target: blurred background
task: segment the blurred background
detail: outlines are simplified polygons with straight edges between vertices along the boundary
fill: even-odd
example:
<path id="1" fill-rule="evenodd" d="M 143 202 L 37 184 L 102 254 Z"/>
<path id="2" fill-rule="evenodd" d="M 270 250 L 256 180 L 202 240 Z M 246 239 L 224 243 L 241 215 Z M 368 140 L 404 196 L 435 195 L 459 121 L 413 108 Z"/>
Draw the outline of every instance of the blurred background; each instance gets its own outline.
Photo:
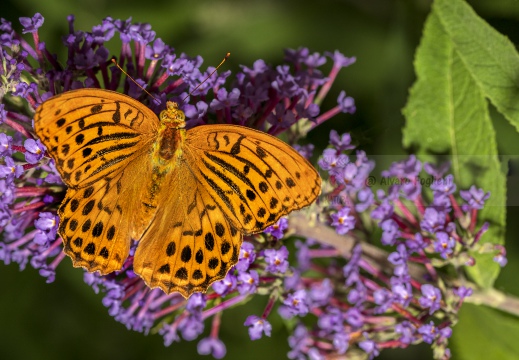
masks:
<path id="1" fill-rule="evenodd" d="M 357 111 L 354 115 L 341 114 L 309 134 L 308 140 L 316 145 L 317 154 L 327 145 L 329 131 L 350 132 L 355 143 L 377 162 L 376 174 L 394 161 L 403 159 L 406 153 L 401 144 L 401 131 L 405 121 L 401 113 L 414 79 L 413 58 L 431 2 L 424 0 L 268 0 L 259 1 L 245 0 L 193 1 L 91 0 L 87 2 L 60 0 L 3 0 L 0 16 L 12 22 L 15 29 L 21 30 L 18 20 L 19 16 L 31 17 L 38 11 L 44 16 L 45 22 L 39 33 L 50 52 L 59 54 L 61 62 L 66 58 L 60 38 L 68 31 L 67 15 L 75 14 L 75 29 L 89 31 L 105 17 L 124 19 L 132 17 L 134 22 L 149 22 L 160 38 L 180 52 L 193 56 L 200 55 L 204 58 L 204 68 L 219 63 L 227 51 L 233 54 L 223 68 L 237 72 L 240 64 L 251 66 L 258 58 L 276 66 L 283 61 L 283 49 L 303 46 L 318 52 L 338 50 L 347 56 L 356 56 L 355 64 L 341 71 L 322 109 L 332 108 L 341 89 L 356 99 Z M 203 358 L 196 353 L 196 341 L 175 343 L 166 349 L 161 336 L 143 334 L 130 331 L 110 317 L 101 300 L 83 280 L 82 270 L 72 268 L 68 258 L 59 267 L 55 283 L 49 284 L 31 267 L 20 273 L 17 265 L 0 266 L 0 359 L 95 358 L 110 358 L 114 359 Z M 275 314 L 270 318 L 274 327 L 272 337 L 251 342 L 243 323 L 249 314 L 261 314 L 267 299 L 257 296 L 252 302 L 223 313 L 221 336 L 227 347 L 227 359 L 271 359 L 286 358 L 288 333 Z M 480 16 L 515 43 L 519 41 L 519 7 L 516 0 L 470 0 L 470 4 Z M 517 239 L 519 235 L 519 206 L 508 206 L 507 243 L 509 262 L 495 285 L 499 289 L 519 296 L 517 273 L 519 269 Z M 519 155 L 519 143 L 514 129 L 496 113 L 493 119 L 498 137 L 500 155 Z M 427 345 L 408 349 L 383 352 L 381 359 L 432 358 Z M 509 199 L 517 199 L 509 204 L 519 205 L 519 191 L 516 186 L 518 167 L 511 165 L 509 180 Z M 478 330 L 473 339 L 491 336 L 491 324 Z M 459 327 L 463 328 L 463 310 Z"/>

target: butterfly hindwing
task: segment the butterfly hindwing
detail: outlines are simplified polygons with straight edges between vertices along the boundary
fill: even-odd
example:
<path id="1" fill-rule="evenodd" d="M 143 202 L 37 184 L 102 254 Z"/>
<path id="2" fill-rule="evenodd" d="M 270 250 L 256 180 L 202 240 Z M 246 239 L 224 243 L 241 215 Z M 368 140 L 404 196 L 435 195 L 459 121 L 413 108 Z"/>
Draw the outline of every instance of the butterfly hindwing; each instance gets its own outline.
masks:
<path id="1" fill-rule="evenodd" d="M 64 252 L 71 257 L 75 267 L 84 267 L 90 271 L 99 271 L 103 274 L 107 274 L 113 271 L 120 270 L 129 253 L 130 243 L 131 238 L 139 239 L 154 215 L 155 203 L 151 212 L 149 205 L 149 188 L 134 181 L 137 176 L 151 176 L 151 167 L 147 156 L 140 156 L 114 176 L 109 176 L 97 181 L 89 186 L 78 189 L 69 188 L 65 198 L 59 210 L 60 222 L 59 233 L 64 241 Z"/>
<path id="2" fill-rule="evenodd" d="M 287 144 L 268 134 L 244 127 L 232 125 L 199 126 L 188 131 L 186 143 L 186 157 L 197 166 L 194 171 L 199 183 L 209 191 L 211 196 L 233 224 L 244 233 L 256 233 L 278 221 L 280 217 L 293 210 L 302 208 L 313 202 L 320 192 L 321 180 L 318 174 L 308 161 Z"/>
<path id="3" fill-rule="evenodd" d="M 150 287 L 160 287 L 167 293 L 177 291 L 186 297 L 195 292 L 205 292 L 210 284 L 225 277 L 229 269 L 237 263 L 243 235 L 232 225 L 204 186 L 193 176 L 190 165 L 181 160 L 176 169 L 164 182 L 164 189 L 158 205 L 158 210 L 148 229 L 140 241 L 134 257 L 134 271 L 141 276 Z"/>

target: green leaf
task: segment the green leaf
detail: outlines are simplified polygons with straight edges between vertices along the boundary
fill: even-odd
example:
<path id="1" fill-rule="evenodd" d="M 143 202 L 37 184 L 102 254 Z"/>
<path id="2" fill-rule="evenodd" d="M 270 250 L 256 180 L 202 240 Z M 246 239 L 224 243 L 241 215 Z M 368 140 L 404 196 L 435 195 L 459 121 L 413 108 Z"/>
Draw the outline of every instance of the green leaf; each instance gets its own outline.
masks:
<path id="1" fill-rule="evenodd" d="M 517 354 L 519 354 L 519 343 L 517 340 L 519 336 L 519 325 L 516 318 L 504 314 L 496 310 L 483 306 L 476 306 L 465 302 L 460 312 L 460 320 L 454 328 L 451 344 L 453 359 L 468 359 L 472 360 L 485 359 L 517 359 Z"/>
<path id="2" fill-rule="evenodd" d="M 482 237 L 481 242 L 503 243 L 506 209 L 506 180 L 499 163 L 496 137 L 489 113 L 486 97 L 493 101 L 500 112 L 502 108 L 514 116 L 516 112 L 511 106 L 505 105 L 516 89 L 508 85 L 504 91 L 496 81 L 487 81 L 493 77 L 504 80 L 510 77 L 513 69 L 519 73 L 519 61 L 514 66 L 510 60 L 507 66 L 499 66 L 496 61 L 489 64 L 488 55 L 483 49 L 491 49 L 496 38 L 505 39 L 480 19 L 466 3 L 460 0 L 436 0 L 433 9 L 426 22 L 422 39 L 415 58 L 416 82 L 411 89 L 409 99 L 404 111 L 406 122 L 403 135 L 404 146 L 414 148 L 422 160 L 433 161 L 433 155 L 446 154 L 451 155 L 452 169 L 459 189 L 467 189 L 474 184 L 478 187 L 491 192 L 491 197 L 479 214 L 480 225 L 484 220 L 490 223 L 490 230 Z M 499 273 L 499 266 L 492 261 L 492 255 L 472 254 L 476 259 L 476 265 L 468 269 L 470 275 L 480 286 L 490 287 Z"/>
<path id="3" fill-rule="evenodd" d="M 488 98 L 501 114 L 519 131 L 519 55 L 510 40 L 498 32 L 476 14 L 463 0 L 436 0 L 434 10 L 438 15 L 443 26 L 468 72 L 469 72 L 484 96 Z"/>

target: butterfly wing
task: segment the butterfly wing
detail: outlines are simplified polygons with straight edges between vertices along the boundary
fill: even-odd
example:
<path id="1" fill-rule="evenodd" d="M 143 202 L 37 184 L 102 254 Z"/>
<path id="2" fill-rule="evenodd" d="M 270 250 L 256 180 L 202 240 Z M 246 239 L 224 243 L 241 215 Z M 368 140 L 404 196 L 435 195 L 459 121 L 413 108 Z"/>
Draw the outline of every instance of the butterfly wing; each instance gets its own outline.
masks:
<path id="1" fill-rule="evenodd" d="M 225 277 L 230 267 L 237 263 L 243 235 L 229 221 L 203 184 L 198 181 L 192 171 L 194 164 L 188 163 L 186 158 L 182 158 L 173 172 L 165 179 L 155 216 L 139 243 L 134 258 L 134 271 L 142 277 L 148 286 L 161 288 L 167 293 L 177 291 L 187 298 L 194 292 L 205 292 L 210 284 Z"/>
<path id="2" fill-rule="evenodd" d="M 61 94 L 47 100 L 37 109 L 34 119 L 34 125 L 36 133 L 46 147 L 48 152 L 55 162 L 62 179 L 69 187 L 76 188 L 86 187 L 122 169 L 144 151 L 147 151 L 156 137 L 159 121 L 156 115 L 148 108 L 133 98 L 112 91 L 97 89 L 78 89 Z"/>
<path id="3" fill-rule="evenodd" d="M 101 89 L 81 89 L 63 93 L 44 102 L 37 110 L 35 116 L 35 131 L 54 160 L 64 182 L 69 186 L 65 199 L 59 209 L 60 221 L 59 234 L 63 239 L 65 253 L 71 257 L 75 266 L 81 266 L 90 271 L 99 270 L 103 275 L 120 269 L 129 253 L 130 237 L 140 238 L 153 215 L 155 207 L 149 204 L 149 191 L 145 181 L 151 178 L 150 149 L 156 137 L 159 120 L 153 112 L 141 103 L 125 95 Z"/>
<path id="4" fill-rule="evenodd" d="M 83 267 L 91 272 L 99 270 L 101 274 L 107 274 L 120 269 L 129 254 L 131 238 L 139 239 L 153 216 L 154 208 L 150 208 L 146 199 L 146 191 L 148 187 L 137 181 L 147 174 L 151 175 L 149 156 L 141 155 L 115 174 L 96 181 L 89 186 L 77 189 L 69 188 L 62 204 L 59 209 L 60 221 L 59 231 L 64 243 L 64 252 L 71 257 L 75 267 Z"/>
<path id="5" fill-rule="evenodd" d="M 279 139 L 265 133 L 249 128 L 233 125 L 216 125 L 212 126 L 200 126 L 188 131 L 186 142 L 187 156 L 197 164 L 194 174 L 200 184 L 209 190 L 210 195 L 232 224 L 241 231 L 247 234 L 259 232 L 278 221 L 280 217 L 309 205 L 317 198 L 321 190 L 321 178 L 312 165 L 294 149 Z"/>
<path id="6" fill-rule="evenodd" d="M 175 170 L 165 182 L 156 214 L 150 226 L 139 243 L 134 260 L 134 271 L 141 276 L 150 287 L 160 287 L 167 293 L 177 291 L 186 297 L 197 291 L 205 292 L 210 284 L 225 277 L 229 269 L 237 263 L 243 233 L 252 233 L 261 231 L 291 211 L 309 205 L 319 195 L 321 180 L 317 173 L 305 159 L 284 142 L 261 132 L 238 126 L 212 125 L 198 127 L 188 130 L 183 148 L 183 155 L 176 165 Z"/>

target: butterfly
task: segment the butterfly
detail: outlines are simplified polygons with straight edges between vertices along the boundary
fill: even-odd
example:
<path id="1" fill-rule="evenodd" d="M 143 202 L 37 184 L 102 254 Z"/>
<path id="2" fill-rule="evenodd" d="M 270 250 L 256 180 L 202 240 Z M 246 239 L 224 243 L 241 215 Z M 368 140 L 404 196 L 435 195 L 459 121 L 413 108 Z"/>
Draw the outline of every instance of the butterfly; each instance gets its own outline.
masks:
<path id="1" fill-rule="evenodd" d="M 58 233 L 63 238 L 64 252 L 72 259 L 74 267 L 83 267 L 89 271 L 107 274 L 121 269 L 130 252 L 131 239 L 138 241 L 133 260 L 133 269 L 150 288 L 160 287 L 166 293 L 178 292 L 187 298 L 194 292 L 205 292 L 212 283 L 225 277 L 230 268 L 237 263 L 243 236 L 260 232 L 290 212 L 310 205 L 321 192 L 321 180 L 317 172 L 308 161 L 287 144 L 277 138 L 257 130 L 237 125 L 203 125 L 185 130 L 185 115 L 174 102 L 167 102 L 167 107 L 158 117 L 152 110 L 133 98 L 116 92 L 99 89 L 78 89 L 59 94 L 45 101 L 37 108 L 34 119 L 35 132 L 47 149 L 68 189 L 58 211 L 60 222 Z"/>

